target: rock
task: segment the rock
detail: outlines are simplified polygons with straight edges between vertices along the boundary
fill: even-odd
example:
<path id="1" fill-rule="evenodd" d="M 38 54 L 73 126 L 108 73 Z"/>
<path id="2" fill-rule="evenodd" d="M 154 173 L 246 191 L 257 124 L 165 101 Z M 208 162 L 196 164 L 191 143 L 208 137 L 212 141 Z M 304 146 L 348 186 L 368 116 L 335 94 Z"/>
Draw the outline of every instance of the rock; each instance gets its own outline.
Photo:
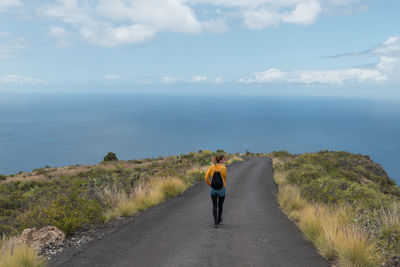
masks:
<path id="1" fill-rule="evenodd" d="M 40 250 L 46 247 L 52 247 L 56 248 L 62 245 L 66 238 L 65 234 L 61 230 L 54 226 L 47 226 L 40 229 L 34 228 L 29 228 L 24 230 L 19 238 L 21 242 L 25 243 L 31 246 Z"/>

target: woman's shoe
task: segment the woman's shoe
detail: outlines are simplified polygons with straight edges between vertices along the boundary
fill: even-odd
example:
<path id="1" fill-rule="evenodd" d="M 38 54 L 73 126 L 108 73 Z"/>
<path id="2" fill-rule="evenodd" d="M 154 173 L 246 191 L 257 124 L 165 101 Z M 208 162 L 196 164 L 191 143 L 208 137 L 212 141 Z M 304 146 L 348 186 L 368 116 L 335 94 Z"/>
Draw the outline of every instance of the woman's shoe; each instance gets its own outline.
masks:
<path id="1" fill-rule="evenodd" d="M 219 224 L 223 221 L 222 216 L 220 219 L 219 217 L 218 224 Z"/>

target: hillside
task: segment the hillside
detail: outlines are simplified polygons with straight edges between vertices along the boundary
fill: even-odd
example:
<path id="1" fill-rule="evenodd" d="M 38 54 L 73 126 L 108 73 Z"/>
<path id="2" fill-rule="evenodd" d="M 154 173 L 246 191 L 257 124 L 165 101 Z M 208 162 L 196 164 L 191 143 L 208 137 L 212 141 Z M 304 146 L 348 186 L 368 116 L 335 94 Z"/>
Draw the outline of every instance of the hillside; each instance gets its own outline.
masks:
<path id="1" fill-rule="evenodd" d="M 399 211 L 400 189 L 380 165 L 374 162 L 367 156 L 345 152 L 323 151 L 298 155 L 293 155 L 284 151 L 270 153 L 274 163 L 275 180 L 279 186 L 278 200 L 290 218 L 295 221 L 304 233 L 327 259 L 338 261 L 339 265 L 347 266 L 349 258 L 359 259 L 359 266 L 379 266 L 383 263 L 389 266 L 396 266 L 400 252 L 400 215 Z"/>
<path id="2" fill-rule="evenodd" d="M 54 168 L 48 167 L 37 169 L 27 173 L 20 173 L 9 176 L 4 176 L 0 182 L 0 233 L 8 235 L 19 235 L 24 228 L 39 227 L 50 225 L 56 226 L 67 234 L 71 234 L 80 227 L 87 225 L 105 222 L 126 213 L 134 213 L 134 210 L 126 211 L 127 207 L 120 207 L 123 198 L 128 198 L 135 193 L 135 189 L 140 187 L 142 191 L 147 184 L 157 186 L 157 179 L 174 183 L 181 187 L 177 192 L 166 192 L 174 189 L 172 185 L 163 184 L 163 189 L 166 195 L 160 196 L 159 200 L 142 205 L 147 206 L 163 201 L 161 199 L 174 196 L 195 182 L 201 180 L 204 175 L 204 167 L 211 163 L 211 156 L 215 153 L 210 151 L 202 151 L 198 152 L 163 158 L 108 162 L 104 161 L 96 165 L 77 165 Z M 231 162 L 238 159 L 235 155 L 227 155 Z"/>
<path id="3" fill-rule="evenodd" d="M 294 221 L 308 239 L 312 241 L 321 255 L 338 266 L 398 266 L 400 251 L 400 189 L 380 165 L 374 162 L 367 156 L 345 152 L 324 151 L 294 155 L 284 151 L 280 151 L 267 154 L 248 152 L 242 155 L 272 158 L 275 181 L 279 189 L 277 197 L 280 206 L 290 219 Z M 0 232 L 7 236 L 17 236 L 26 228 L 54 225 L 70 236 L 80 229 L 95 228 L 122 217 L 128 217 L 180 194 L 203 178 L 207 167 L 211 162 L 212 151 L 201 151 L 182 155 L 146 159 L 105 161 L 95 165 L 77 165 L 53 168 L 49 166 L 29 172 L 0 177 Z M 13 248 L 4 238 L 0 255 L 9 255 Z M 227 164 L 242 160 L 238 154 L 225 154 L 229 157 Z M 41 260 L 33 253 L 30 257 L 40 265 Z M 42 249 L 41 254 L 46 255 L 46 251 Z M 225 153 L 221 150 L 217 153 Z M 18 254 L 16 249 L 14 255 Z"/>

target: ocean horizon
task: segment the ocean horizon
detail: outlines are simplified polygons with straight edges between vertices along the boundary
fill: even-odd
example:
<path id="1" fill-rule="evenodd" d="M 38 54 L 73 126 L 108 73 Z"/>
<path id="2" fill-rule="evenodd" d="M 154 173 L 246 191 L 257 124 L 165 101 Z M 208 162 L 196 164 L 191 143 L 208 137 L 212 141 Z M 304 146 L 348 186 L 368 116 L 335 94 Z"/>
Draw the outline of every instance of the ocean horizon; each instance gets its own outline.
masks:
<path id="1" fill-rule="evenodd" d="M 124 160 L 172 155 L 207 149 L 211 150 L 222 149 L 230 153 L 250 151 L 267 153 L 279 150 L 285 150 L 296 154 L 324 150 L 345 151 L 367 155 L 373 160 L 383 166 L 391 178 L 400 184 L 400 141 L 400 105 L 380 100 L 321 97 L 215 95 L 133 94 L 133 93 L 87 94 L 11 94 L 0 98 L 0 174 L 12 174 L 21 171 L 29 171 L 49 165 L 53 167 L 77 164 L 98 164 L 107 152 L 115 152 L 120 159 Z"/>

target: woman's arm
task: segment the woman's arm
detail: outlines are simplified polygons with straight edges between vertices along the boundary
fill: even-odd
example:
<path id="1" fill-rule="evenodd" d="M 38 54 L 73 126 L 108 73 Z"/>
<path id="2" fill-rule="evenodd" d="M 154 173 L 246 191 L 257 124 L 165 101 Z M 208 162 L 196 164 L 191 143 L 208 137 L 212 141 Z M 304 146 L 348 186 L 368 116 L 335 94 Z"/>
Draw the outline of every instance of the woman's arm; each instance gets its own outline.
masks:
<path id="1" fill-rule="evenodd" d="M 221 172 L 224 183 L 224 186 L 226 186 L 227 172 L 227 170 L 225 166 L 224 167 L 222 170 L 222 174 Z"/>
<path id="2" fill-rule="evenodd" d="M 205 178 L 206 183 L 209 185 L 211 185 L 211 181 L 209 181 L 209 179 L 211 171 L 211 166 L 210 166 L 204 178 Z"/>

